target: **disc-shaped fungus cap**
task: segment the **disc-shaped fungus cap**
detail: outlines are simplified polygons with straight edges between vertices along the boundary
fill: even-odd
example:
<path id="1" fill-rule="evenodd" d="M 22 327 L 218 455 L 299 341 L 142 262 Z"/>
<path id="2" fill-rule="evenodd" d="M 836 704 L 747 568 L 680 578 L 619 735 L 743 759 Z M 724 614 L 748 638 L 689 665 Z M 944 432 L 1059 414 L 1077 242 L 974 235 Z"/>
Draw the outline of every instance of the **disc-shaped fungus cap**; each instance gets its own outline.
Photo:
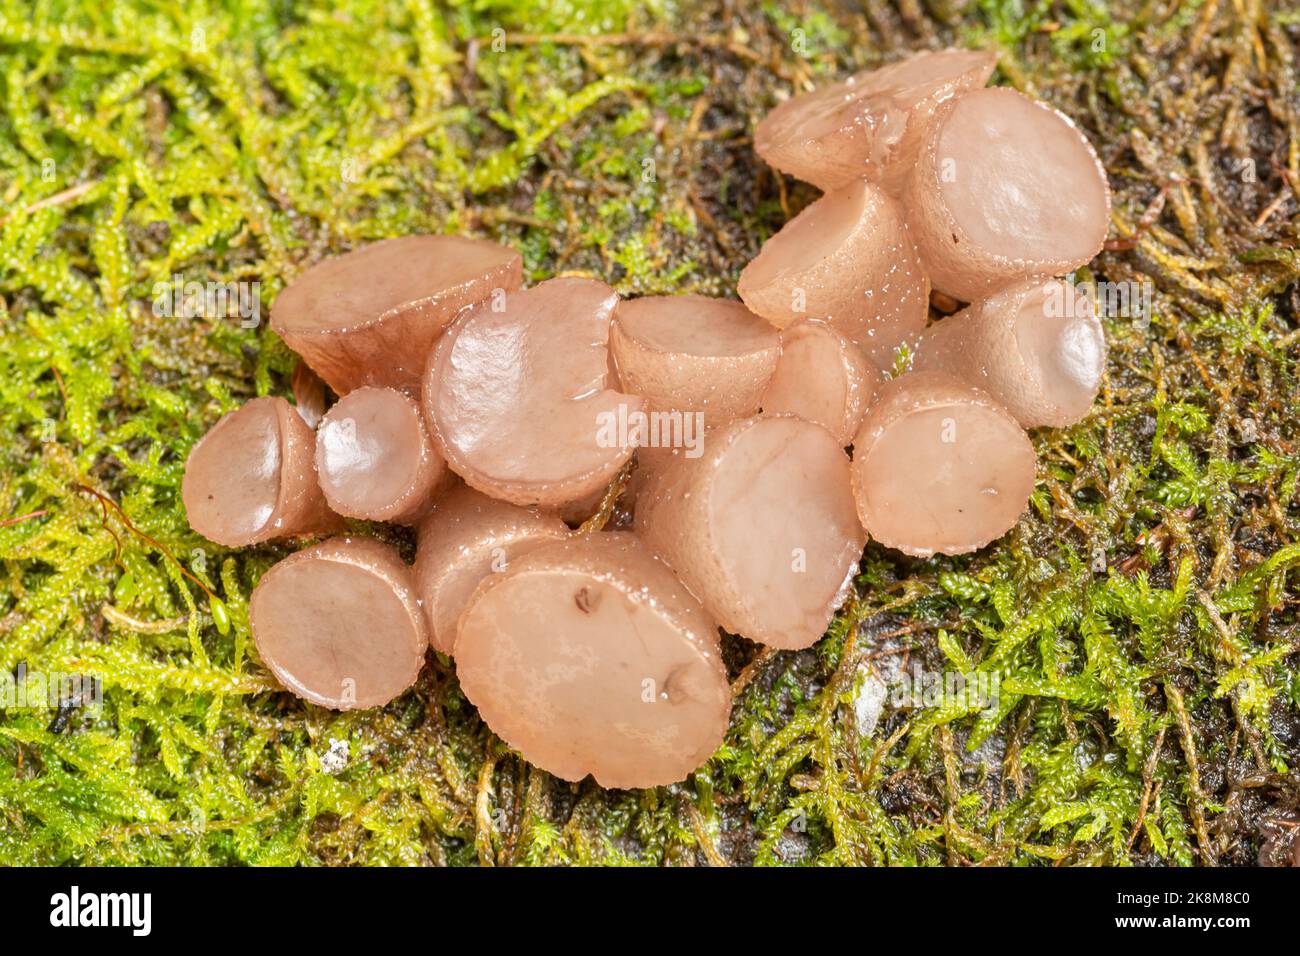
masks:
<path id="1" fill-rule="evenodd" d="M 383 706 L 413 684 L 422 665 L 427 645 L 425 623 L 414 593 L 409 569 L 392 547 L 372 539 L 339 537 L 293 554 L 265 572 L 249 599 L 249 623 L 260 657 L 288 690 L 309 701 L 338 711 Z"/>
<path id="2" fill-rule="evenodd" d="M 472 591 L 487 575 L 508 570 L 512 561 L 542 544 L 569 536 L 569 528 L 557 517 L 490 498 L 466 486 L 459 485 L 438 499 L 419 526 L 417 555 L 414 570 L 416 592 L 428 622 L 432 647 L 446 654 L 454 653 L 457 625 Z"/>
<path id="3" fill-rule="evenodd" d="M 810 319 L 792 325 L 781 332 L 781 356 L 760 402 L 765 413 L 790 413 L 825 427 L 842 446 L 849 444 L 883 380 L 882 372 L 869 362 L 857 346 L 826 323 Z"/>
<path id="4" fill-rule="evenodd" d="M 969 303 L 1009 283 L 1036 275 L 1061 275 L 1090 261 L 1102 248 L 1109 224 L 1110 198 L 1105 173 L 1090 143 L 1068 118 L 1045 104 L 1008 88 L 989 88 L 958 95 L 939 109 L 905 192 L 904 202 L 911 233 L 934 288 Z"/>
<path id="5" fill-rule="evenodd" d="M 623 388 L 646 399 L 650 411 L 703 412 L 708 426 L 757 413 L 760 395 L 773 371 L 779 351 L 778 334 L 769 323 L 738 302 L 695 295 L 645 297 L 621 303 L 612 327 L 610 344 Z"/>
<path id="6" fill-rule="evenodd" d="M 636 506 L 636 529 L 726 629 L 777 648 L 801 648 L 816 643 L 847 594 L 865 542 L 850 488 L 848 459 L 841 444 L 825 428 L 794 416 L 761 416 L 733 422 L 707 434 L 703 455 L 692 459 L 680 453 L 654 465 Z"/>
<path id="7" fill-rule="evenodd" d="M 730 712 L 730 691 L 719 655 L 716 625 L 665 565 L 629 533 L 603 532 L 542 546 L 515 560 L 504 574 L 489 575 L 476 590 L 462 618 L 456 648 L 457 673 L 463 690 L 492 730 L 534 764 L 563 779 L 577 782 L 589 773 L 605 788 L 640 788 L 677 783 L 707 760 L 723 741 Z"/>
<path id="8" fill-rule="evenodd" d="M 804 317 L 823 318 L 856 343 L 873 362 L 885 368 L 892 363 L 896 346 L 914 340 L 923 330 L 928 313 L 929 284 L 918 259 L 899 205 L 877 187 L 861 179 L 830 193 L 809 205 L 764 244 L 757 257 L 742 270 L 737 292 L 749 308 L 781 329 Z"/>
<path id="9" fill-rule="evenodd" d="M 313 461 L 314 435 L 293 406 L 281 397 L 262 397 L 248 401 L 238 409 L 222 417 L 191 450 L 186 461 L 181 494 L 190 526 L 205 538 L 228 547 L 246 546 L 274 539 L 333 532 L 343 526 L 340 518 L 331 512 L 318 485 Z"/>
<path id="10" fill-rule="evenodd" d="M 867 414 L 853 444 L 852 476 L 859 517 L 872 538 L 911 555 L 961 554 L 984 546 L 1010 529 L 1025 509 L 1035 481 L 1035 451 L 1017 421 L 985 392 L 939 371 L 909 372 L 885 384 Z"/>
<path id="11" fill-rule="evenodd" d="M 944 370 L 969 383 L 981 387 L 1010 411 L 1024 427 L 1066 426 L 1086 417 L 1099 389 L 1105 366 L 1107 344 L 1091 299 L 1065 280 L 1037 278 L 1015 284 L 935 324 L 924 334 L 914 359 L 914 370 Z"/>
<path id="12" fill-rule="evenodd" d="M 300 274 L 275 300 L 270 317 L 271 326 L 340 396 L 361 385 L 382 385 L 417 391 L 427 356 L 440 333 L 461 309 L 497 293 L 517 289 L 522 281 L 522 259 L 518 252 L 495 243 L 456 236 L 416 235 L 383 240 L 319 262 Z"/>
<path id="13" fill-rule="evenodd" d="M 643 400 L 611 389 L 611 365 L 608 348 L 610 323 L 619 299 L 604 283 L 578 278 L 557 278 L 470 309 L 443 335 L 429 361 L 423 393 L 424 413 L 452 470 L 485 494 L 515 503 L 559 510 L 597 495 L 631 456 L 629 416 L 642 411 Z"/>
<path id="14" fill-rule="evenodd" d="M 327 500 L 334 511 L 354 518 L 410 524 L 419 518 L 428 507 L 431 497 L 453 477 L 429 439 L 417 404 L 403 393 L 394 389 L 366 386 L 350 392 L 332 407 L 317 429 L 315 458 L 320 484 Z"/>
<path id="15" fill-rule="evenodd" d="M 846 80 L 792 98 L 772 109 L 755 129 L 755 149 L 775 168 L 829 191 L 864 177 L 895 193 L 901 187 L 920 150 L 923 137 L 936 108 L 954 94 L 984 86 L 997 62 L 993 51 L 947 49 L 920 52 L 898 62 L 873 70 L 860 72 Z"/>

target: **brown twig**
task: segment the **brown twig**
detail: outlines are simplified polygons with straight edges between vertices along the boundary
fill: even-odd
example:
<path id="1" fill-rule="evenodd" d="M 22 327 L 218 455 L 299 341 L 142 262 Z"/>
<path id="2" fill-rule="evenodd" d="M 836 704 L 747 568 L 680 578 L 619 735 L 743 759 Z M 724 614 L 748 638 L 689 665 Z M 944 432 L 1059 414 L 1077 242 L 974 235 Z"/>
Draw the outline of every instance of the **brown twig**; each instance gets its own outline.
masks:
<path id="1" fill-rule="evenodd" d="M 1143 773 L 1144 787 L 1136 820 L 1127 842 L 1126 849 L 1131 848 L 1144 823 L 1155 783 L 1154 777 L 1160 752 L 1162 748 L 1167 727 L 1162 726 L 1159 731 L 1155 742 L 1145 764 Z"/>
<path id="2" fill-rule="evenodd" d="M 1205 819 L 1203 809 L 1206 799 L 1201 787 L 1198 758 L 1192 729 L 1182 693 L 1173 684 L 1165 683 L 1165 692 L 1179 727 L 1181 742 L 1188 768 L 1189 807 L 1203 860 L 1207 865 L 1217 865 L 1217 856 L 1212 845 Z"/>
<path id="3" fill-rule="evenodd" d="M 73 201 L 85 194 L 99 184 L 99 180 L 91 180 L 68 188 L 30 204 L 21 209 L 0 218 L 0 227 L 16 216 L 27 215 L 42 209 L 65 204 Z"/>
<path id="4" fill-rule="evenodd" d="M 108 527 L 107 516 L 110 509 L 130 532 L 160 552 L 176 566 L 182 575 L 194 583 L 208 596 L 211 601 L 220 603 L 220 599 L 204 582 L 191 572 L 163 545 L 159 541 L 137 527 L 118 504 L 106 495 L 80 482 L 76 482 L 73 486 L 78 490 L 94 497 L 99 503 L 104 515 L 104 527 L 116 541 L 115 561 L 120 565 L 121 543 L 119 536 Z"/>
<path id="5" fill-rule="evenodd" d="M 50 513 L 48 509 L 42 509 L 2 521 L 0 521 L 0 528 L 7 528 L 32 520 L 42 517 Z"/>

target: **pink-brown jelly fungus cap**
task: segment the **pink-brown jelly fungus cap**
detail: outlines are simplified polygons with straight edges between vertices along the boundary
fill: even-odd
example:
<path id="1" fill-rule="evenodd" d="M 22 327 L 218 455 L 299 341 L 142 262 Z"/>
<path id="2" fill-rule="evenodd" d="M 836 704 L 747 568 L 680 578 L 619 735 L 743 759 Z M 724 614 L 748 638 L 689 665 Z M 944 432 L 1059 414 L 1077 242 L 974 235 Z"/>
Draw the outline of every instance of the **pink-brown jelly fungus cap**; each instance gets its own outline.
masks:
<path id="1" fill-rule="evenodd" d="M 859 515 L 871 538 L 911 555 L 960 554 L 982 547 L 1008 531 L 1023 513 L 1034 484 L 1036 460 L 1033 447 L 1017 421 L 985 392 L 940 371 L 911 372 L 885 384 L 868 412 L 853 444 L 852 478 Z"/>
<path id="2" fill-rule="evenodd" d="M 417 393 L 427 356 L 440 333 L 462 308 L 517 288 L 522 280 L 522 258 L 516 251 L 494 243 L 459 236 L 415 235 L 374 242 L 347 253 L 325 259 L 300 273 L 273 303 L 270 326 L 340 395 L 362 385 L 386 385 Z"/>
<path id="3" fill-rule="evenodd" d="M 317 483 L 313 460 L 314 436 L 294 407 L 281 397 L 265 397 L 252 400 L 220 419 L 191 450 L 187 458 L 182 485 L 182 498 L 191 528 L 210 540 L 230 548 L 286 537 L 324 533 L 340 529 L 343 522 L 329 510 Z"/>
<path id="4" fill-rule="evenodd" d="M 288 690 L 310 702 L 336 710 L 362 709 L 384 705 L 412 685 L 422 665 L 428 643 L 424 619 L 415 597 L 410 572 L 394 548 L 372 539 L 339 537 L 294 554 L 273 566 L 262 576 L 249 601 L 249 623 L 260 657 Z"/>
<path id="5" fill-rule="evenodd" d="M 723 741 L 730 710 L 730 691 L 719 655 L 716 626 L 691 595 L 633 534 L 603 532 L 541 546 L 520 558 L 503 574 L 489 576 L 476 590 L 463 617 L 456 646 L 457 670 L 463 690 L 492 729 L 536 765 L 568 781 L 592 774 L 601 786 L 619 788 L 649 787 L 679 782 L 706 760 Z"/>

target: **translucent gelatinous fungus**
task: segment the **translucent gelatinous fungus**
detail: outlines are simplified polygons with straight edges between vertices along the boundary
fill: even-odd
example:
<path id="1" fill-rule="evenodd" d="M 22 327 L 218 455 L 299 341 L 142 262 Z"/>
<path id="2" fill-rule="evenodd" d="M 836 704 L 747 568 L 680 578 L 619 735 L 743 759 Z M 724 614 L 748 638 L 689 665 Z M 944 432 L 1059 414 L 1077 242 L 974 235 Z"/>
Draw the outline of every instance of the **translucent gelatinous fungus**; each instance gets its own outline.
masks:
<path id="1" fill-rule="evenodd" d="M 427 620 L 432 647 L 444 653 L 453 654 L 458 621 L 473 590 L 488 574 L 506 572 L 514 559 L 545 543 L 569 536 L 569 530 L 560 518 L 493 499 L 461 484 L 438 499 L 419 527 L 417 556 L 414 567 L 415 588 Z"/>
<path id="2" fill-rule="evenodd" d="M 841 445 L 849 445 L 866 411 L 883 380 L 881 372 L 869 362 L 857 346 L 826 323 L 816 320 L 804 320 L 781 332 L 781 355 L 761 402 L 764 413 L 790 413 L 825 427 Z"/>
<path id="3" fill-rule="evenodd" d="M 346 394 L 326 415 L 317 430 L 315 460 L 322 491 L 333 510 L 348 517 L 409 524 L 417 520 L 428 506 L 431 496 L 452 478 L 446 464 L 428 438 L 418 405 L 402 392 L 389 388 L 363 387 Z"/>
<path id="4" fill-rule="evenodd" d="M 1035 482 L 1035 452 L 1022 426 L 1069 424 L 1088 414 L 1104 370 L 1106 343 L 1090 300 L 1056 276 L 1089 260 L 1102 245 L 1109 215 L 1109 189 L 1091 146 L 1060 113 L 1009 89 L 982 90 L 996 61 L 992 52 L 930 51 L 784 103 L 758 126 L 755 147 L 775 166 L 829 190 L 771 237 L 739 277 L 741 303 L 686 294 L 622 302 L 608 285 L 586 278 L 556 278 L 521 291 L 521 257 L 489 242 L 423 235 L 377 243 L 309 268 L 276 301 L 271 324 L 323 379 L 301 366 L 293 384 L 302 416 L 282 399 L 258 399 L 222 419 L 188 458 L 182 496 L 193 527 L 229 546 L 334 528 L 346 516 L 419 525 L 415 568 L 375 540 L 332 539 L 282 561 L 262 576 L 248 607 L 261 658 L 292 692 L 329 708 L 379 707 L 413 684 L 429 645 L 455 657 L 460 686 L 491 729 L 532 763 L 564 779 L 624 788 L 673 784 L 703 764 L 724 740 L 732 698 L 719 651 L 718 626 L 775 648 L 800 649 L 818 642 L 851 590 L 868 535 L 912 555 L 969 553 L 1007 532 L 1024 511 Z M 950 315 L 926 331 L 932 273 Z M 904 344 L 914 351 L 913 370 L 884 382 Z M 566 527 L 598 512 L 610 532 Z M 325 414 L 325 382 L 343 397 Z"/>
<path id="5" fill-rule="evenodd" d="M 647 446 L 637 448 L 635 467 L 627 483 L 623 497 L 623 504 L 628 513 L 634 518 L 638 507 L 638 502 L 642 501 L 651 477 L 657 470 L 683 456 L 687 453 L 687 449 L 659 448 Z M 696 457 L 703 452 L 703 437 L 702 435 L 695 451 L 690 452 Z"/>
<path id="6" fill-rule="evenodd" d="M 1109 225 L 1110 201 L 1106 176 L 1091 145 L 1068 118 L 1042 103 L 1008 88 L 989 88 L 958 95 L 938 110 L 905 193 L 904 203 L 914 242 L 935 289 L 970 303 L 1014 281 L 1034 275 L 1060 275 L 1088 262 L 1102 247 Z"/>
<path id="7" fill-rule="evenodd" d="M 340 395 L 362 385 L 382 385 L 417 391 L 427 356 L 440 333 L 463 307 L 517 288 L 522 280 L 522 257 L 514 250 L 486 241 L 454 236 L 415 235 L 385 240 L 321 261 L 300 274 L 276 299 L 269 318 L 272 328 Z"/>
<path id="8" fill-rule="evenodd" d="M 303 359 L 299 358 L 296 362 L 291 379 L 291 389 L 297 411 L 309 428 L 315 430 L 326 411 L 326 387 L 324 382 Z"/>
<path id="9" fill-rule="evenodd" d="M 900 189 L 916 158 L 936 107 L 955 94 L 985 85 L 997 61 L 993 51 L 947 50 L 919 52 L 894 64 L 856 74 L 848 79 L 787 100 L 768 113 L 755 130 L 755 150 L 777 169 L 829 191 L 864 177 L 895 193 Z"/>
<path id="10" fill-rule="evenodd" d="M 619 298 L 607 285 L 588 279 L 556 278 L 470 310 L 445 333 L 430 359 L 423 395 L 425 415 L 450 466 L 472 486 L 489 495 L 521 505 L 538 505 L 554 511 L 599 493 L 634 452 L 631 421 L 643 408 L 642 399 L 610 389 L 609 326 Z"/>
<path id="11" fill-rule="evenodd" d="M 623 388 L 646 399 L 650 411 L 702 412 L 710 426 L 757 413 L 761 393 L 773 370 L 779 350 L 778 335 L 771 325 L 738 302 L 692 295 L 639 298 L 620 304 L 612 329 L 610 342 Z"/>
<path id="12" fill-rule="evenodd" d="M 331 512 L 318 486 L 313 461 L 314 436 L 293 405 L 279 397 L 255 398 L 219 420 L 188 453 L 182 485 L 182 497 L 190 527 L 211 541 L 231 548 L 274 539 L 331 532 L 342 528 L 340 517 Z"/>
<path id="13" fill-rule="evenodd" d="M 888 367 L 899 344 L 914 340 L 924 328 L 928 310 L 929 287 L 898 204 L 879 189 L 864 181 L 857 181 L 822 197 L 798 214 L 764 244 L 757 257 L 742 270 L 738 285 L 739 294 L 749 308 L 781 329 L 804 317 L 823 318 L 855 342 L 874 363 Z"/>
<path id="14" fill-rule="evenodd" d="M 515 560 L 505 573 L 489 576 L 473 594 L 462 618 L 456 647 L 457 673 L 463 690 L 492 730 L 534 764 L 563 779 L 575 781 L 591 774 L 601 786 L 619 788 L 649 787 L 681 781 L 721 745 L 730 713 L 730 691 L 719 655 L 716 626 L 694 598 L 632 534 L 607 532 L 544 545 Z"/>
<path id="15" fill-rule="evenodd" d="M 1022 428 L 1010 414 L 983 391 L 938 371 L 908 373 L 883 385 L 854 440 L 852 475 L 858 513 L 871 538 L 911 555 L 960 554 L 980 548 L 1009 530 L 1024 511 L 1035 480 L 1035 452 Z"/>
<path id="16" fill-rule="evenodd" d="M 637 506 L 636 530 L 667 562 L 725 629 L 782 649 L 807 647 L 819 639 L 849 588 L 866 539 L 855 512 L 849 480 L 849 462 L 840 443 L 822 427 L 793 416 L 761 416 L 733 422 L 709 433 L 702 456 L 692 459 L 679 454 L 653 468 Z"/>
<path id="17" fill-rule="evenodd" d="M 940 369 L 982 388 L 1009 410 L 1024 427 L 1069 425 L 1086 417 L 1096 396 L 1105 367 L 1106 342 L 1091 299 L 1065 280 L 1036 278 L 1012 286 L 932 326 L 923 337 L 914 360 L 914 370 Z"/>
<path id="18" fill-rule="evenodd" d="M 393 548 L 370 538 L 333 538 L 282 560 L 263 575 L 249 601 L 249 623 L 260 657 L 289 691 L 315 704 L 340 710 L 382 706 L 413 684 L 423 663 L 427 642 L 425 623 L 415 597 L 409 569 Z"/>

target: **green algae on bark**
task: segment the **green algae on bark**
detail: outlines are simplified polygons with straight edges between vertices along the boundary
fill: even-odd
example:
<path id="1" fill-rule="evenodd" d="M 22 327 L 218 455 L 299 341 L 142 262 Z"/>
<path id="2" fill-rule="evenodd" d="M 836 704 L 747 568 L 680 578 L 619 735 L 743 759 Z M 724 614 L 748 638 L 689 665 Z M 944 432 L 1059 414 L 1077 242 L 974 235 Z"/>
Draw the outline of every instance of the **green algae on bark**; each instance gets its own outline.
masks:
<path id="1" fill-rule="evenodd" d="M 0 664 L 35 674 L 94 674 L 103 681 L 103 705 L 0 708 L 0 858 L 17 863 L 1251 863 L 1263 818 L 1300 805 L 1300 636 L 1297 630 L 1300 292 L 1300 140 L 1295 15 L 1265 3 L 1103 4 L 1001 0 L 866 5 L 855 15 L 829 5 L 492 2 L 449 6 L 405 0 L 304 5 L 297 14 L 261 0 L 226 5 L 0 0 Z M 856 597 L 812 650 L 778 653 L 732 638 L 725 644 L 736 704 L 726 745 L 685 784 L 638 793 L 564 784 L 526 765 L 483 728 L 444 658 L 432 660 L 415 689 L 379 711 L 331 714 L 280 693 L 250 646 L 246 600 L 254 582 L 286 549 L 219 550 L 188 529 L 178 497 L 184 454 L 210 424 L 253 394 L 288 394 L 294 358 L 262 324 L 193 305 L 215 285 L 256 294 L 261 312 L 304 264 L 373 238 L 427 231 L 482 235 L 520 248 L 531 280 L 563 273 L 609 277 L 623 294 L 730 293 L 743 263 L 816 192 L 764 168 L 748 142 L 755 122 L 779 97 L 912 49 L 953 42 L 995 47 L 1001 82 L 1038 94 L 1077 120 L 1098 147 L 1116 193 L 1111 248 L 1078 277 L 1151 289 L 1150 315 L 1109 320 L 1110 368 L 1093 416 L 1071 429 L 1034 433 L 1041 466 L 1030 514 L 1006 539 L 970 558 L 915 561 L 869 545 Z M 914 668 L 997 687 L 996 703 L 959 693 L 909 699 L 879 681 Z M 385 532 L 410 556 L 410 535 Z"/>

